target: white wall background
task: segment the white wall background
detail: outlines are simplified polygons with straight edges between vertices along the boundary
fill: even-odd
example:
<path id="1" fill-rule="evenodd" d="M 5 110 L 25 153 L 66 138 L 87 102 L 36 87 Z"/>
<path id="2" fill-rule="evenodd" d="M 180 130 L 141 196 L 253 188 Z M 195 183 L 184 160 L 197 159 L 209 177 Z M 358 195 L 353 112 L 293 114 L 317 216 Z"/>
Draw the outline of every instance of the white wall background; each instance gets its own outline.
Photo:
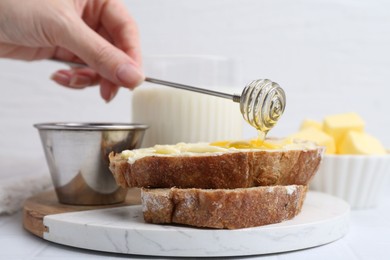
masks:
<path id="1" fill-rule="evenodd" d="M 190 0 L 186 1 L 172 0 L 125 1 L 129 10 L 139 23 L 144 55 L 169 54 L 206 54 L 227 56 L 240 59 L 242 63 L 242 85 L 253 79 L 269 78 L 277 82 L 285 89 L 287 96 L 287 107 L 283 117 L 271 135 L 281 136 L 295 131 L 303 118 L 309 117 L 320 120 L 327 114 L 356 111 L 367 121 L 367 131 L 379 138 L 386 146 L 390 148 L 390 102 L 390 26 L 390 1 L 342 0 L 289 1 L 275 0 Z M 114 100 L 108 104 L 100 100 L 97 87 L 79 91 L 62 88 L 49 80 L 50 74 L 62 66 L 45 61 L 29 63 L 2 59 L 0 65 L 0 155 L 3 160 L 9 158 L 11 163 L 1 167 L 2 171 L 11 170 L 12 162 L 21 164 L 19 159 L 44 160 L 38 134 L 31 124 L 46 121 L 130 121 L 130 91 L 122 89 Z M 252 129 L 248 128 L 244 135 L 253 135 Z"/>

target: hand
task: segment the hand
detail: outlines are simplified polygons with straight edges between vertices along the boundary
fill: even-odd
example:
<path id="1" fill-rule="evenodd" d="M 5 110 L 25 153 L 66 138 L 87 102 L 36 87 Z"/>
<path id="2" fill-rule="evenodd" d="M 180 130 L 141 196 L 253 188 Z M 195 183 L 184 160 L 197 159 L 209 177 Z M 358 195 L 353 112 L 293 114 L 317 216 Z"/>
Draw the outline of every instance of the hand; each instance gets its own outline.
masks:
<path id="1" fill-rule="evenodd" d="M 51 58 L 88 64 L 86 68 L 73 68 L 66 70 L 59 70 L 52 75 L 52 79 L 63 86 L 79 89 L 100 83 L 100 91 L 102 98 L 108 102 L 114 97 L 121 85 L 132 89 L 142 82 L 144 78 L 141 69 L 141 53 L 138 32 L 135 22 L 128 13 L 125 6 L 119 0 L 68 0 L 64 1 L 42 0 L 17 1 L 11 0 L 0 0 L 0 57 L 28 60 L 50 59 Z"/>

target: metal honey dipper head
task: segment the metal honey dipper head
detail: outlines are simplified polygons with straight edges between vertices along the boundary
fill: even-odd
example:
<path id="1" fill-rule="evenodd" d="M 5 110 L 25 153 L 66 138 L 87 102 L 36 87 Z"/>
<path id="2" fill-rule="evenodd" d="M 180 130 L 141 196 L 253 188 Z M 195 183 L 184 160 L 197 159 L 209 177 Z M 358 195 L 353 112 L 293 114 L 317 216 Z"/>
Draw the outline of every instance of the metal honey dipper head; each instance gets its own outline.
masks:
<path id="1" fill-rule="evenodd" d="M 247 122 L 258 130 L 264 133 L 264 135 L 274 126 L 282 115 L 284 111 L 286 103 L 286 98 L 285 93 L 281 87 L 278 84 L 267 79 L 261 79 L 259 80 L 255 80 L 249 83 L 244 89 L 241 96 L 235 96 L 233 100 L 240 103 L 240 109 L 244 118 Z"/>

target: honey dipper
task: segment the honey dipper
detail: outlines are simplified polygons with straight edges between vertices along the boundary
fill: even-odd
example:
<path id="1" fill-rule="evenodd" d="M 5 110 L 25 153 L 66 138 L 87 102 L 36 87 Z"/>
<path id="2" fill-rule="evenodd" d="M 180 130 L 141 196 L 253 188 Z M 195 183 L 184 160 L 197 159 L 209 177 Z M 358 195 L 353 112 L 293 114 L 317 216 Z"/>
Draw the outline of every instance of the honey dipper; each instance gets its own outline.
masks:
<path id="1" fill-rule="evenodd" d="M 230 94 L 202 88 L 176 83 L 148 77 L 144 80 L 151 83 L 163 85 L 176 88 L 215 96 L 223 98 L 229 99 L 240 104 L 240 110 L 243 117 L 249 124 L 257 129 L 262 136 L 263 139 L 268 132 L 277 122 L 284 112 L 286 104 L 286 98 L 284 90 L 276 83 L 268 79 L 262 79 L 254 80 L 247 84 L 240 95 L 236 94 Z M 82 67 L 87 65 L 71 62 L 53 59 L 51 60 L 76 67 Z"/>
<path id="2" fill-rule="evenodd" d="M 153 78 L 146 77 L 144 81 L 167 86 L 182 89 L 229 99 L 240 104 L 240 111 L 246 121 L 252 126 L 264 134 L 264 138 L 266 134 L 276 123 L 283 113 L 285 108 L 286 102 L 285 92 L 278 84 L 267 79 L 262 79 L 254 80 L 245 86 L 241 94 L 242 95 L 234 94 L 229 94 L 212 90 L 176 83 Z"/>

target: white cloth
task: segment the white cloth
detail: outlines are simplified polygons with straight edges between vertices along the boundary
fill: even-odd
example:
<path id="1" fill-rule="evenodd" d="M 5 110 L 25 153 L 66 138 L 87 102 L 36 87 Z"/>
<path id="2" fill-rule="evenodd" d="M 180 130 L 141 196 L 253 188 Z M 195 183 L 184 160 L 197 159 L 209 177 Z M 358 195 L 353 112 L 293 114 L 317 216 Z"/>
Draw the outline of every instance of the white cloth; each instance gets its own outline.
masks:
<path id="1" fill-rule="evenodd" d="M 53 187 L 49 173 L 46 165 L 44 159 L 26 160 L 23 162 L 14 160 L 14 158 L 3 158 L 0 159 L 0 214 L 10 214 L 14 213 L 22 208 L 24 200 L 33 195 L 49 189 Z"/>

